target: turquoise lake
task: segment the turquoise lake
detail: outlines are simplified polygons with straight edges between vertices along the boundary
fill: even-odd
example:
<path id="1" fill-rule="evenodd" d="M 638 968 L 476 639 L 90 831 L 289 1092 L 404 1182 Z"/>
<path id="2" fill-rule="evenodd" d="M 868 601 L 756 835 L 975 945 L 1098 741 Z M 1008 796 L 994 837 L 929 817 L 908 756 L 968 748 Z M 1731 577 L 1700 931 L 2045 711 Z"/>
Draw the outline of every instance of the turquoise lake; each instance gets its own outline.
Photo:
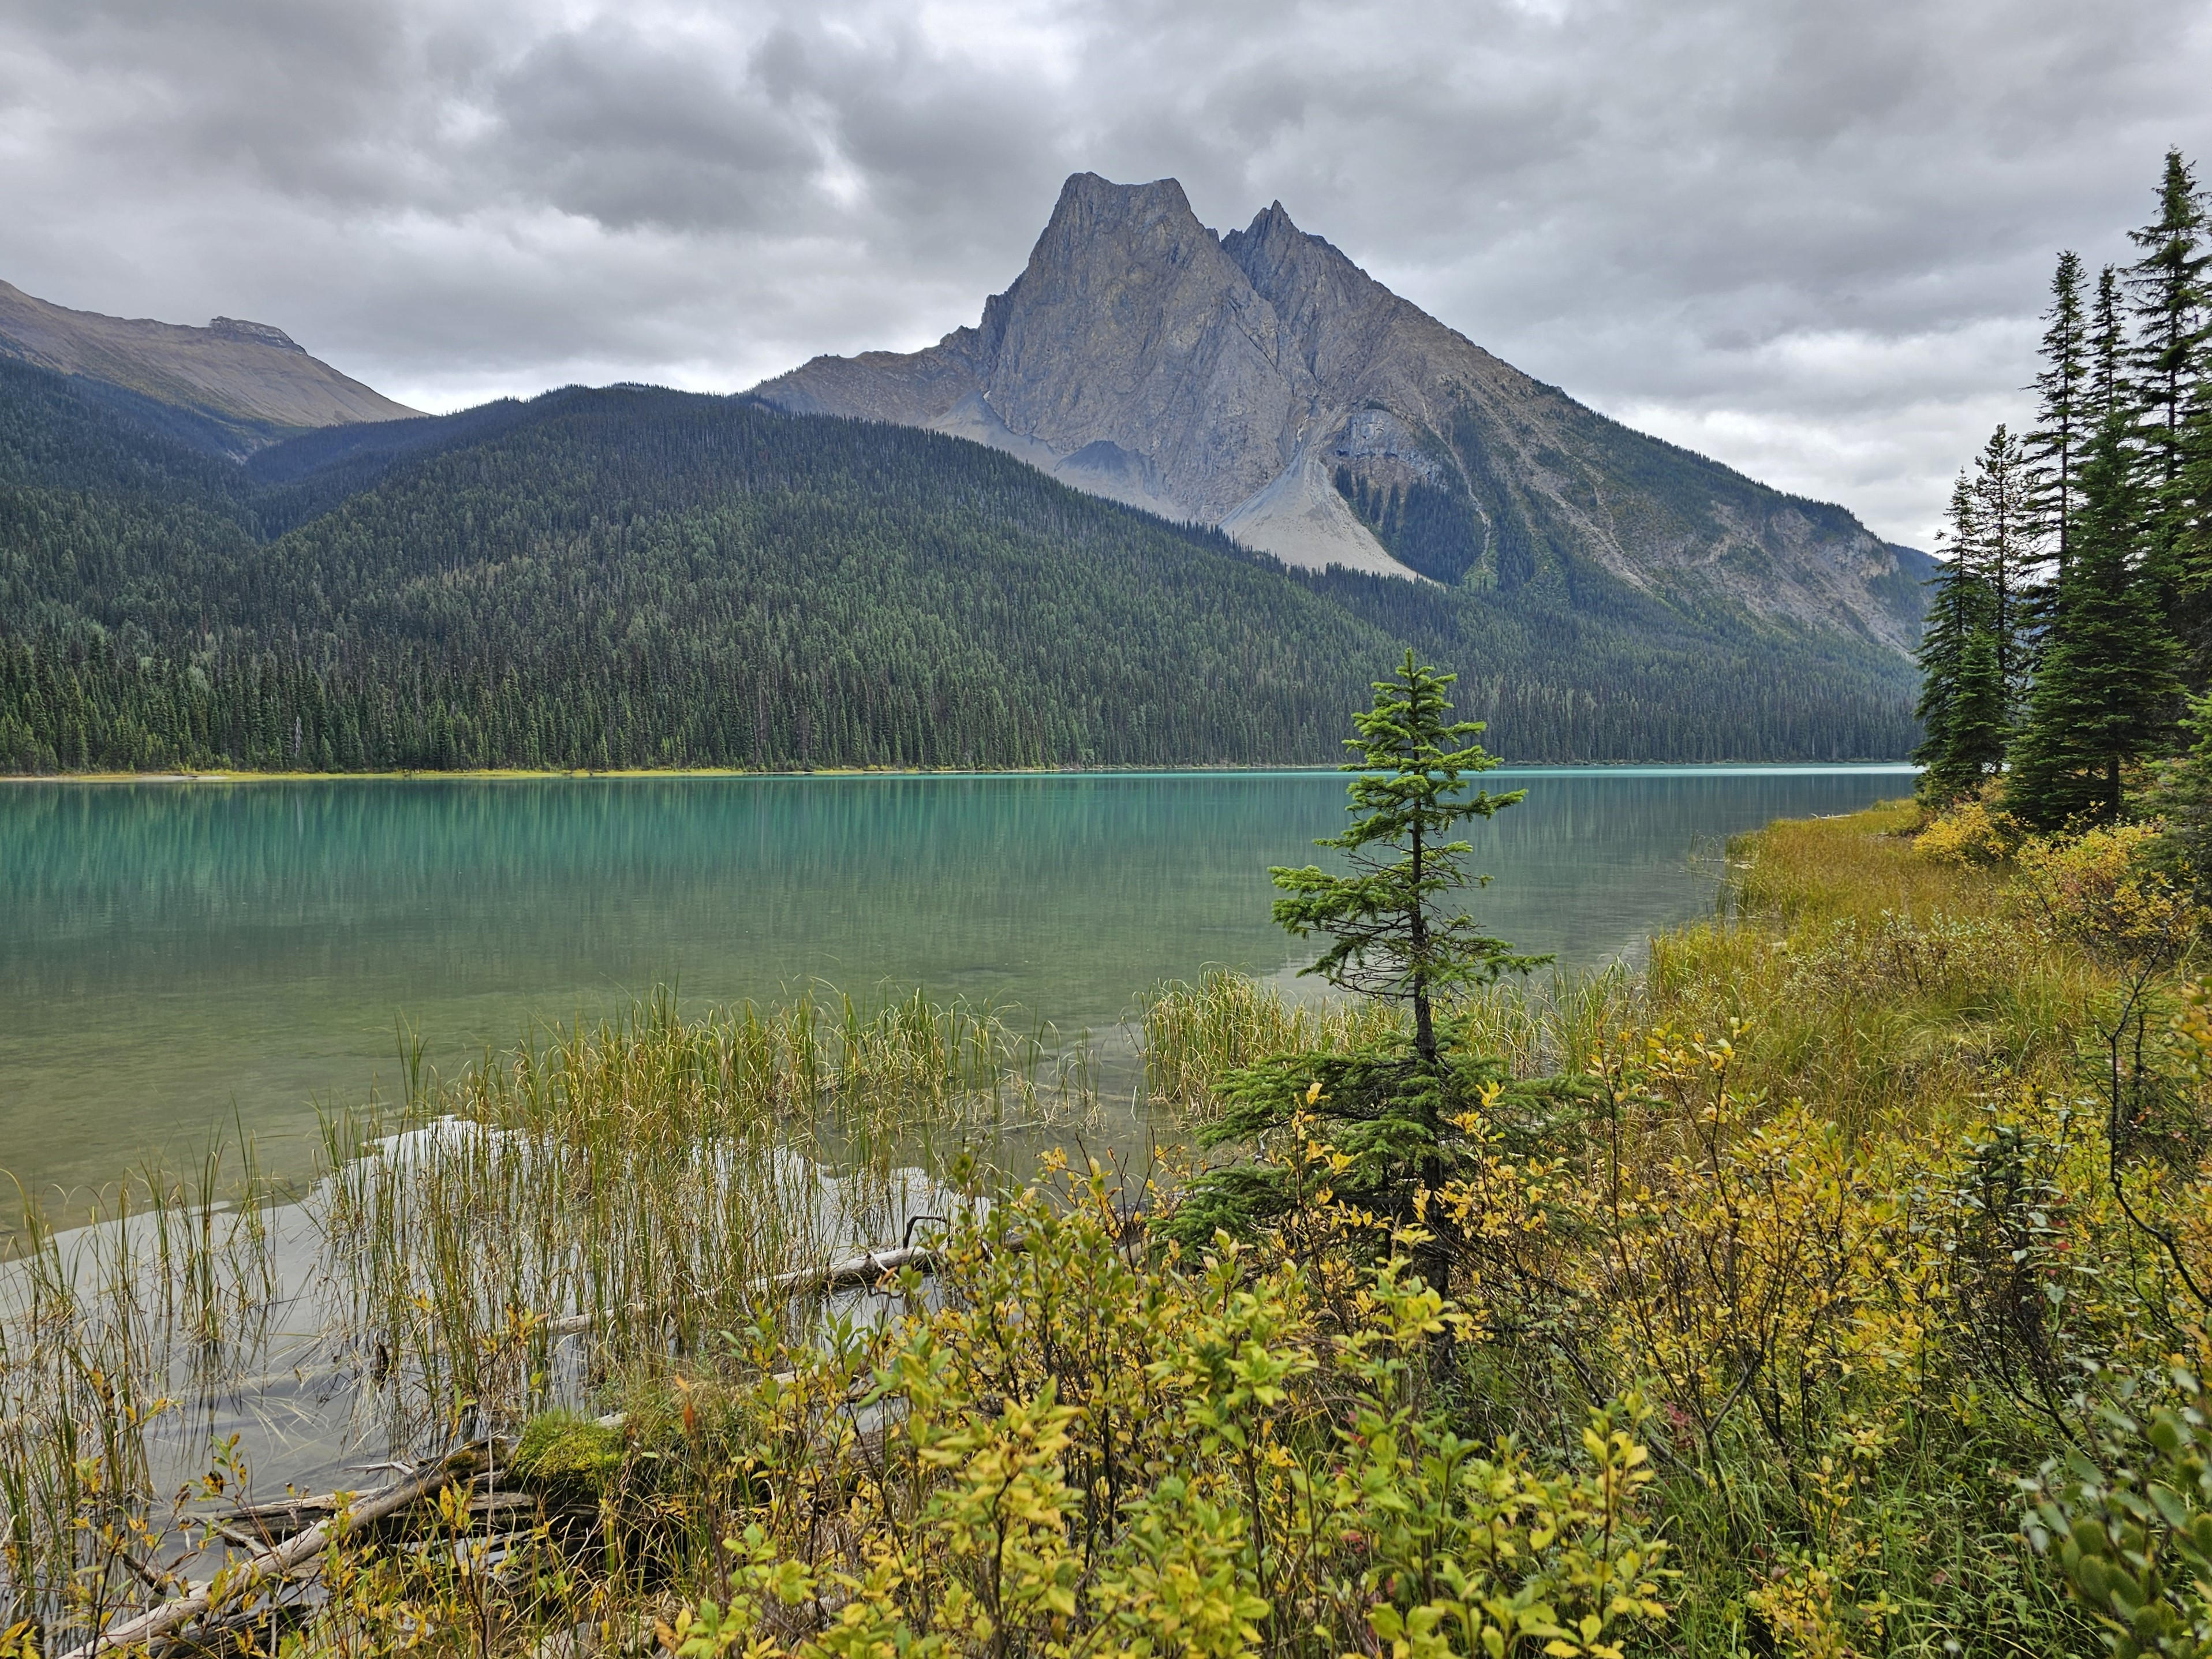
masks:
<path id="1" fill-rule="evenodd" d="M 1147 986 L 1218 965 L 1286 979 L 1310 957 L 1269 921 L 1268 865 L 1312 861 L 1311 842 L 1344 823 L 1344 777 L 1334 772 L 1198 774 L 0 784 L 0 1169 L 45 1192 L 105 1182 L 146 1158 L 195 1159 L 216 1132 L 252 1133 L 268 1167 L 304 1172 L 314 1147 L 315 1103 L 354 1102 L 394 1077 L 401 1021 L 446 1069 L 562 1019 L 611 1013 L 665 984 L 690 1008 L 835 988 L 866 1002 L 910 991 L 1018 1006 L 1020 1023 L 1109 1038 Z M 1528 799 L 1469 835 L 1494 882 L 1468 906 L 1490 931 L 1576 969 L 1637 956 L 1650 933 L 1711 909 L 1725 837 L 1778 817 L 1838 813 L 1910 791 L 1910 769 L 1897 767 L 1503 769 L 1487 781 Z"/>

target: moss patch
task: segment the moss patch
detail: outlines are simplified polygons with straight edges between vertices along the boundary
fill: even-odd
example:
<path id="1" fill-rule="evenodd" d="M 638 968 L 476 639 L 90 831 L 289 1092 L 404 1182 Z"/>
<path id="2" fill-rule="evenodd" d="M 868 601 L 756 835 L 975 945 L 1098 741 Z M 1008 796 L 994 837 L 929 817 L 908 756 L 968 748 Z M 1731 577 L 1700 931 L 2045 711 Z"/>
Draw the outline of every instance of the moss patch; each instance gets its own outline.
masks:
<path id="1" fill-rule="evenodd" d="M 524 1428 L 512 1465 L 514 1474 L 527 1486 L 550 1490 L 604 1495 L 623 1461 L 624 1446 L 623 1433 L 570 1411 L 552 1411 L 534 1417 Z"/>

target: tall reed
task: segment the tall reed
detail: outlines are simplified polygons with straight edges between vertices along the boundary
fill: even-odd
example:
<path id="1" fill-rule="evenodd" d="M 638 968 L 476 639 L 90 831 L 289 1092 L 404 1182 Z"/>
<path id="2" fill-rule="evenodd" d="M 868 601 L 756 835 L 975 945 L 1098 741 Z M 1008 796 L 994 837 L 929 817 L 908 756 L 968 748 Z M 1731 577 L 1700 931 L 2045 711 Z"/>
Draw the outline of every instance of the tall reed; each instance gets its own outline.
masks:
<path id="1" fill-rule="evenodd" d="M 149 1169 L 102 1195 L 79 1224 L 58 1229 L 42 1205 L 27 1193 L 0 1275 L 0 1632 L 21 1623 L 49 1631 L 88 1628 L 114 1607 L 146 1594 L 131 1564 L 143 1567 L 167 1547 L 174 1506 L 166 1512 L 159 1497 L 203 1462 L 210 1407 L 262 1362 L 278 1279 L 250 1142 L 238 1160 L 213 1147 L 194 1179 Z"/>
<path id="2" fill-rule="evenodd" d="M 862 1245 L 897 1238 L 913 1215 L 937 1209 L 927 1176 L 937 1136 L 958 1143 L 1012 1115 L 1026 1121 L 1051 1109 L 1042 1046 L 988 1010 L 933 1006 L 918 996 L 866 1013 L 848 1000 L 826 1009 L 806 999 L 763 1012 L 749 1005 L 686 1022 L 665 994 L 611 1022 L 558 1030 L 549 1043 L 484 1060 L 450 1084 L 414 1082 L 396 1114 L 331 1115 L 324 1126 L 330 1173 L 313 1204 L 325 1227 L 338 1329 L 353 1365 L 396 1438 L 418 1444 L 465 1425 L 510 1421 L 605 1370 L 653 1355 L 678 1357 L 792 1312 L 767 1281 Z"/>
<path id="3" fill-rule="evenodd" d="M 1291 1051 L 1339 1052 L 1390 1036 L 1409 1027 L 1401 1010 L 1378 1000 L 1291 1000 L 1278 986 L 1225 969 L 1207 971 L 1197 983 L 1170 981 L 1158 987 L 1144 1000 L 1139 1010 L 1147 1096 L 1152 1105 L 1170 1109 L 1188 1125 L 1208 1121 L 1219 1111 L 1216 1090 L 1231 1072 L 1274 1054 Z"/>

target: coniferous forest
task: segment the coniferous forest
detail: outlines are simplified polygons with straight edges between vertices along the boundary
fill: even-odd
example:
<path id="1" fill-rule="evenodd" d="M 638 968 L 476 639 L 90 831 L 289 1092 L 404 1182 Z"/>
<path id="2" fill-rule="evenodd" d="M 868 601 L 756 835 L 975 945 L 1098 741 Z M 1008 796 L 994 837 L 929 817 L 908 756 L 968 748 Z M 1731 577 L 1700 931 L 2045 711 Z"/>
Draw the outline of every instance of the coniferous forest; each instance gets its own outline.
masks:
<path id="1" fill-rule="evenodd" d="M 1370 680 L 1407 646 L 1461 668 L 1467 703 L 1514 759 L 1710 761 L 1893 757 L 1914 741 L 1909 665 L 1872 643 L 1802 635 L 1737 614 L 1688 614 L 1565 555 L 1508 595 L 1346 574 L 1291 572 L 1226 540 L 1073 492 L 992 450 L 920 431 L 779 413 L 745 401 L 640 388 L 571 389 L 445 417 L 311 432 L 236 464 L 196 449 L 175 418 L 37 368 L 0 362 L 0 769 L 19 772 L 223 767 L 308 771 L 498 768 L 1124 766 L 1329 762 Z"/>
<path id="2" fill-rule="evenodd" d="M 1923 794 L 1939 806 L 1987 793 L 2023 825 L 2045 830 L 2121 815 L 2131 794 L 2148 790 L 2187 820 L 2212 798 L 2212 230 L 2204 195 L 2185 156 L 2170 150 L 2158 185 L 2156 217 L 2130 234 L 2136 258 L 2091 273 L 2077 252 L 2059 254 L 2044 321 L 2035 429 L 2023 436 L 2001 425 L 1954 486 L 1948 513 L 1948 561 L 1938 574 L 1921 651 Z"/>

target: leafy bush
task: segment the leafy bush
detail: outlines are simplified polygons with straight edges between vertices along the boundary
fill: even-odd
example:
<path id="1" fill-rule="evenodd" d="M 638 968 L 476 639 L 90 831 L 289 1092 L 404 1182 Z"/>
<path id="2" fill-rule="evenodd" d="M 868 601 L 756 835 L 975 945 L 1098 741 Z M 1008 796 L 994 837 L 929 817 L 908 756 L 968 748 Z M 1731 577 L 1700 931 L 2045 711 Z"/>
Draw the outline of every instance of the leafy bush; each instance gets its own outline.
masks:
<path id="1" fill-rule="evenodd" d="M 1663 1546 L 1650 1534 L 1645 1504 L 1653 1474 L 1637 1434 L 1648 1413 L 1634 1395 L 1594 1412 L 1565 1455 L 1546 1457 L 1509 1438 L 1482 1444 L 1455 1431 L 1434 1384 L 1431 1358 L 1462 1316 L 1395 1255 L 1373 1269 L 1303 1264 L 1222 1235 L 1198 1263 L 1137 1249 L 1097 1170 L 1053 1200 L 1033 1193 L 955 1230 L 935 1305 L 872 1333 L 850 1332 L 763 1395 L 756 1489 L 769 1495 L 724 1547 L 753 1577 L 782 1571 L 795 1599 L 839 1608 L 834 1620 L 789 1644 L 793 1654 L 1376 1652 L 1620 1659 L 1627 1636 L 1662 1619 Z M 669 1631 L 681 1653 L 787 1651 L 704 1607 Z"/>
<path id="2" fill-rule="evenodd" d="M 2009 815 L 1981 799 L 1968 799 L 1935 817 L 1914 838 L 1914 845 L 1923 855 L 1938 862 L 1987 866 L 2007 863 L 2014 855 L 2027 831 Z"/>
<path id="3" fill-rule="evenodd" d="M 2033 1486 L 2037 1500 L 2027 1531 L 2037 1549 L 2055 1556 L 2072 1594 L 2094 1617 L 2117 1659 L 2198 1659 L 2212 1651 L 2212 1419 L 2196 1376 L 2178 1367 L 2170 1375 L 2179 1399 L 2154 1406 L 2142 1418 L 2117 1408 L 2106 1411 L 2094 1454 L 2077 1449 L 2046 1465 Z"/>

